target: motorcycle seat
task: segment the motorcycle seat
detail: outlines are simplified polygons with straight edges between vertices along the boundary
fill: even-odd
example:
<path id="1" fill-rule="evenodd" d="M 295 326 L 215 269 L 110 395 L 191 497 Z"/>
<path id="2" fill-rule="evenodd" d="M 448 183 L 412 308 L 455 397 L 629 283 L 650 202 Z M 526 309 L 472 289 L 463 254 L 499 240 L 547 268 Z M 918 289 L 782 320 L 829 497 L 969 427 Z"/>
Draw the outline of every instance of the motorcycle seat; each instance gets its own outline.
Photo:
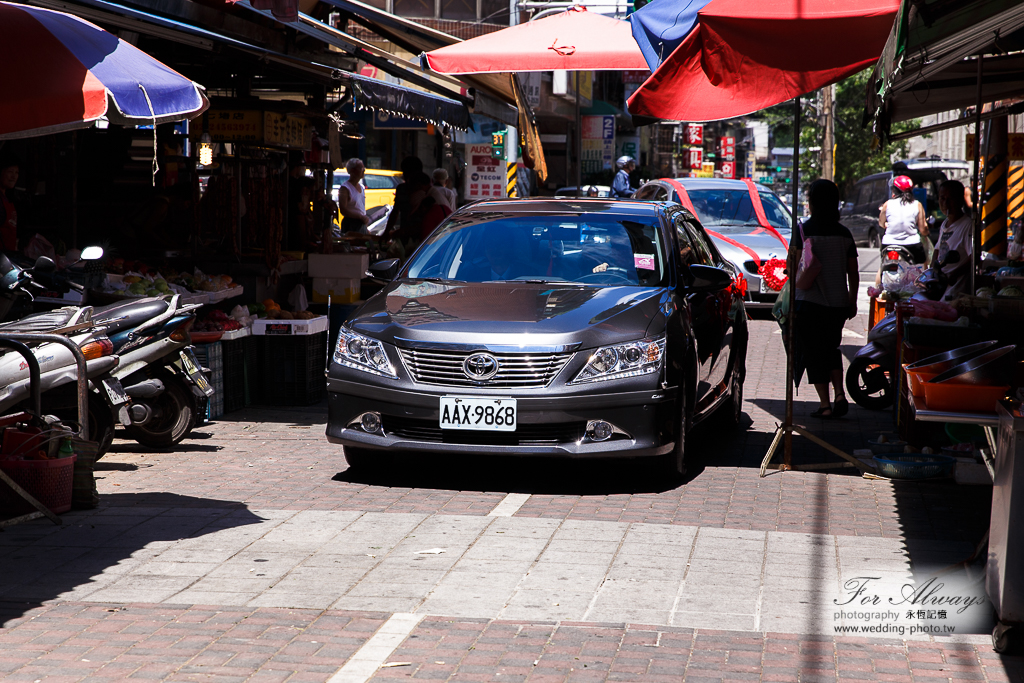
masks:
<path id="1" fill-rule="evenodd" d="M 93 308 L 92 322 L 105 326 L 108 334 L 110 334 L 138 326 L 165 312 L 170 302 L 159 298 L 143 298 L 121 301 L 110 305 Z"/>
<path id="2" fill-rule="evenodd" d="M 45 333 L 62 328 L 68 325 L 78 312 L 76 308 L 62 308 L 51 311 L 43 312 L 30 315 L 15 321 L 0 324 L 0 334 L 7 333 Z"/>

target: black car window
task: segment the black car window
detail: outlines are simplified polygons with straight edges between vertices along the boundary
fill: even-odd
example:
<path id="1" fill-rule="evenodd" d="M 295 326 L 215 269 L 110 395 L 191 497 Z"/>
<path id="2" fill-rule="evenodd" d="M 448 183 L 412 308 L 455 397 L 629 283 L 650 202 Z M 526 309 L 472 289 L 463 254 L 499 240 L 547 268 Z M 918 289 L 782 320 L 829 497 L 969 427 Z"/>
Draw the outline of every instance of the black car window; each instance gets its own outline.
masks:
<path id="1" fill-rule="evenodd" d="M 716 260 L 713 251 L 706 242 L 703 233 L 681 214 L 677 212 L 674 222 L 679 243 L 681 260 L 688 265 L 695 263 L 705 265 L 714 265 Z"/>
<path id="2" fill-rule="evenodd" d="M 650 183 L 643 186 L 635 193 L 634 198 L 639 200 L 654 201 L 665 201 L 669 199 L 669 194 L 666 188 L 656 183 Z"/>
<path id="3" fill-rule="evenodd" d="M 869 209 L 877 212 L 880 207 L 889 197 L 889 192 L 887 180 L 883 178 L 872 181 L 871 192 Z"/>
<path id="4" fill-rule="evenodd" d="M 781 201 L 775 195 L 765 192 L 759 192 L 759 196 L 769 225 L 778 229 L 784 228 L 788 229 L 792 229 L 792 220 L 788 210 Z"/>
<path id="5" fill-rule="evenodd" d="M 869 204 L 871 193 L 871 182 L 861 182 L 856 189 L 857 194 L 856 195 L 855 206 L 861 208 Z"/>
<path id="6" fill-rule="evenodd" d="M 597 212 L 574 215 L 530 213 L 526 214 L 479 214 L 454 218 L 435 231 L 407 265 L 405 277 L 476 282 L 534 280 L 600 285 L 660 286 L 665 278 L 664 248 L 657 215 L 626 215 Z"/>

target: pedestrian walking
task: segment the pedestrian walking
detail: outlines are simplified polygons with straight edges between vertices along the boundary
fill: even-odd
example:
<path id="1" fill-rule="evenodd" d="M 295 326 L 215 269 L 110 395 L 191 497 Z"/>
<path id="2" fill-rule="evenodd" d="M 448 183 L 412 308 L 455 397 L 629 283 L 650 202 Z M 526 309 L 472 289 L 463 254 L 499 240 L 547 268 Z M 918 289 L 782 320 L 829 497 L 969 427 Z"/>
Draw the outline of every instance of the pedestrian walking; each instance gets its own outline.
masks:
<path id="1" fill-rule="evenodd" d="M 811 416 L 823 418 L 841 417 L 849 411 L 849 403 L 844 391 L 842 361 L 840 348 L 845 321 L 856 315 L 859 284 L 859 272 L 856 245 L 849 230 L 839 223 L 839 190 L 833 182 L 822 179 L 812 183 L 808 194 L 810 216 L 792 238 L 792 248 L 800 267 L 792 284 L 796 286 L 796 315 L 795 319 L 796 357 L 806 369 L 808 382 L 813 385 L 819 397 L 820 406 Z M 834 404 L 829 401 L 831 383 L 835 398 Z M 804 255 L 805 244 L 809 253 Z M 799 370 L 796 377 L 799 384 Z"/>
<path id="2" fill-rule="evenodd" d="M 933 254 L 932 268 L 943 263 L 950 251 L 957 251 L 960 257 L 958 261 L 942 266 L 942 270 L 948 279 L 948 285 L 943 297 L 943 301 L 950 301 L 966 289 L 973 257 L 972 229 L 973 219 L 966 212 L 965 190 L 963 184 L 954 180 L 947 180 L 941 185 L 939 193 L 939 207 L 946 217 L 940 228 L 940 237 Z"/>
<path id="3" fill-rule="evenodd" d="M 409 156 L 403 160 L 401 166 L 403 181 L 396 189 L 394 207 L 389 217 L 385 233 L 394 238 L 397 252 L 402 257 L 412 253 L 424 237 L 424 222 L 429 211 L 438 204 L 430 194 L 432 183 L 430 177 L 423 172 L 423 163 L 417 156 Z"/>
<path id="4" fill-rule="evenodd" d="M 629 156 L 621 156 L 616 162 L 618 170 L 613 180 L 611 191 L 612 196 L 618 198 L 630 198 L 636 190 L 631 184 L 630 173 L 635 169 L 636 165 L 635 160 Z"/>
<path id="5" fill-rule="evenodd" d="M 345 166 L 349 178 L 339 187 L 338 198 L 338 208 L 342 216 L 341 229 L 342 233 L 353 232 L 365 232 L 369 221 L 365 208 L 365 189 L 361 182 L 365 174 L 365 164 L 359 159 L 354 157 L 349 159 Z"/>
<path id="6" fill-rule="evenodd" d="M 925 242 L 929 233 L 924 207 L 913 195 L 913 182 L 908 176 L 902 175 L 893 179 L 892 185 L 891 198 L 881 205 L 878 221 L 883 233 L 881 254 L 883 263 L 887 246 L 900 246 L 910 253 L 913 264 L 926 264 L 928 259 L 928 251 Z M 875 282 L 876 286 L 881 286 L 881 263 Z"/>

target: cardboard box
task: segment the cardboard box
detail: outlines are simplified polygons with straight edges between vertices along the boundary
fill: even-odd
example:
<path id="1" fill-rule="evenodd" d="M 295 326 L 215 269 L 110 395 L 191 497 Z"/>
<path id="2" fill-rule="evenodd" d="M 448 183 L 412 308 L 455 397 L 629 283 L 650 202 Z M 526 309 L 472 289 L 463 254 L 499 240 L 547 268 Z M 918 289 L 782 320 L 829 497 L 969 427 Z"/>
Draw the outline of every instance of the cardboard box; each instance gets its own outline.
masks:
<path id="1" fill-rule="evenodd" d="M 282 335 L 289 336 L 310 335 L 328 331 L 329 324 L 327 316 L 320 316 L 307 320 L 274 320 L 260 319 L 254 322 L 252 332 L 253 336 L 273 336 Z"/>
<path id="2" fill-rule="evenodd" d="M 312 284 L 312 302 L 317 303 L 327 303 L 330 296 L 331 303 L 344 304 L 352 303 L 360 299 L 361 280 L 352 278 L 314 278 Z"/>
<path id="3" fill-rule="evenodd" d="M 308 254 L 308 275 L 312 278 L 329 278 L 362 279 L 369 266 L 369 254 L 346 253 L 342 254 Z"/>

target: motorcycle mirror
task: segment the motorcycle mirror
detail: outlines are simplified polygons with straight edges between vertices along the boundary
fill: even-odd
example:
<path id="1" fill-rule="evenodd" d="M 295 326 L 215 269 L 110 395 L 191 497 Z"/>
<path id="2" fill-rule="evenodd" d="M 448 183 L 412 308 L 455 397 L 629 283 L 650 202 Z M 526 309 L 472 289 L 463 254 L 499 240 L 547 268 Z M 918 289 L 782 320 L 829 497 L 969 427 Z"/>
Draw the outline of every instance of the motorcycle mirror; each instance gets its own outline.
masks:
<path id="1" fill-rule="evenodd" d="M 54 261 L 48 257 L 44 256 L 39 256 L 36 260 L 32 270 L 38 273 L 51 273 L 56 271 L 56 265 Z"/>
<path id="2" fill-rule="evenodd" d="M 104 255 L 104 251 L 102 247 L 96 246 L 89 246 L 82 251 L 79 259 L 85 261 L 92 260 L 100 260 Z"/>

